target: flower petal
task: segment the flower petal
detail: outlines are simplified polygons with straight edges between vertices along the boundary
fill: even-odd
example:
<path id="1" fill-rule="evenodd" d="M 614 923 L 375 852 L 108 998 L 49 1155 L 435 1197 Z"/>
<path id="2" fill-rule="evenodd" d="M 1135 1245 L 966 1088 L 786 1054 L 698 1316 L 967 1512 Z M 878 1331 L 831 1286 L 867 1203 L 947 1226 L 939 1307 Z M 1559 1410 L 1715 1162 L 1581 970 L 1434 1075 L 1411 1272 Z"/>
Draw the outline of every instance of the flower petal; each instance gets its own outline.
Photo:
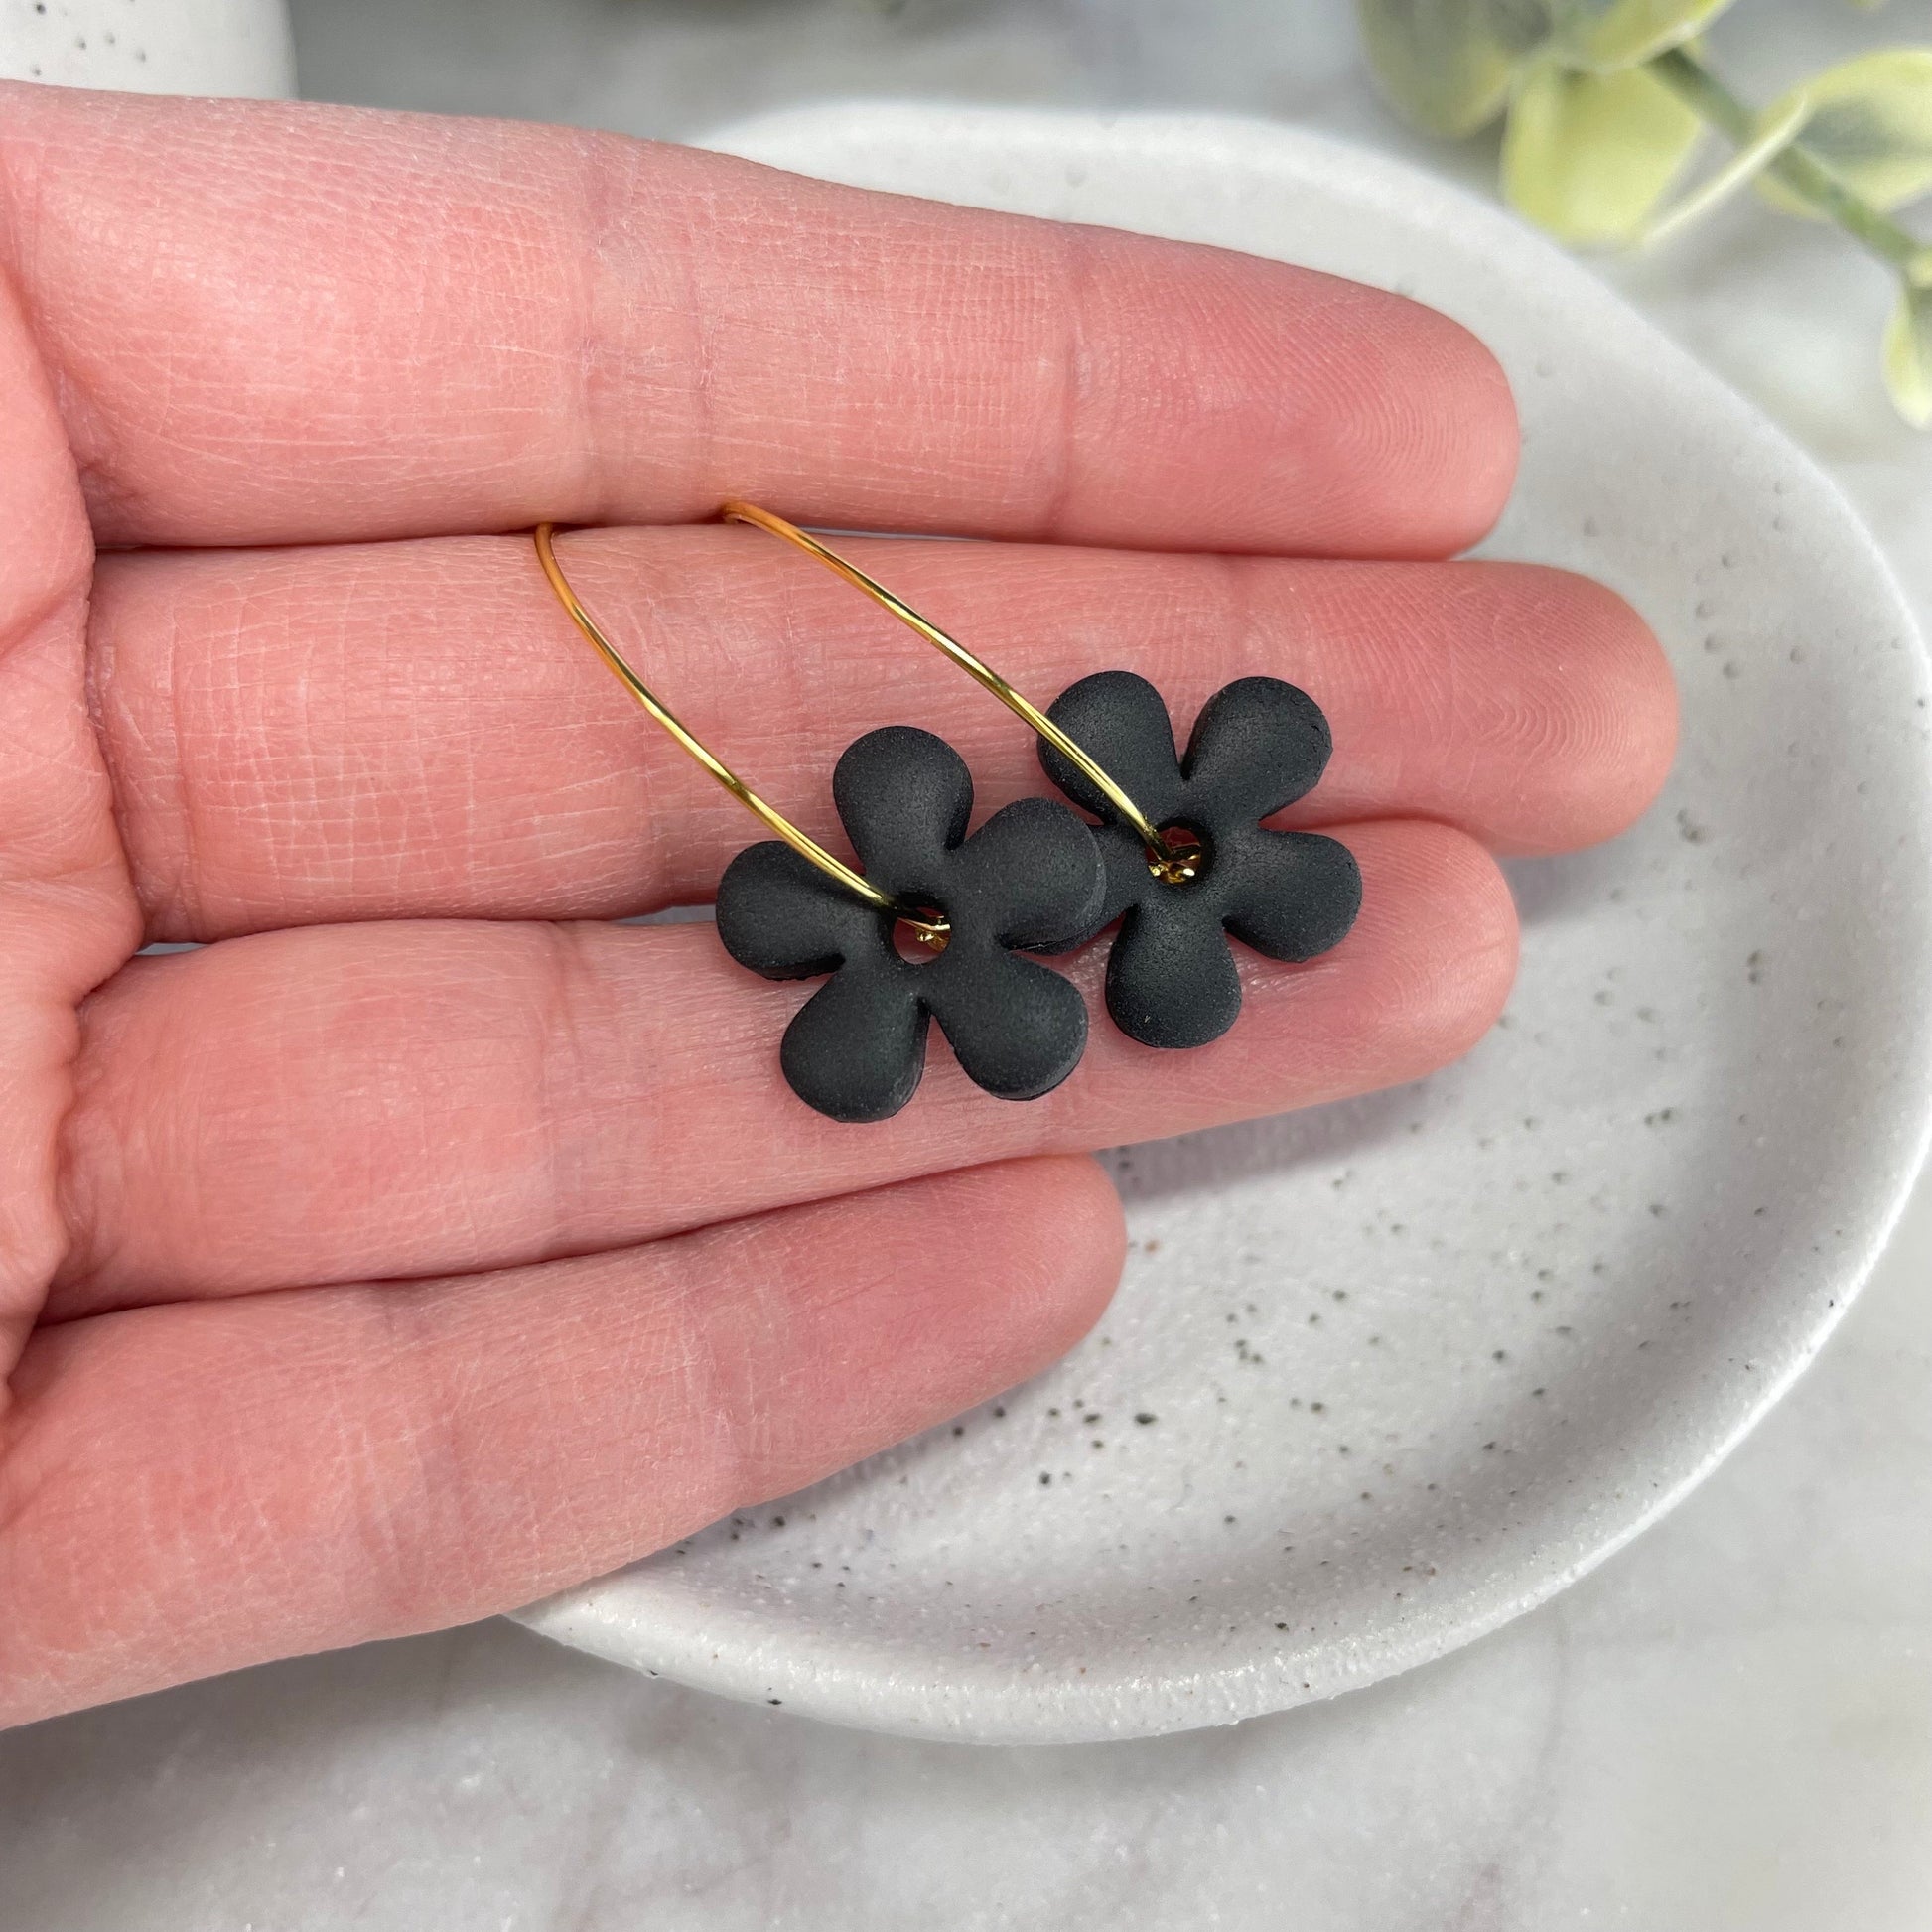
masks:
<path id="1" fill-rule="evenodd" d="M 1172 725 L 1164 699 L 1152 684 L 1133 673 L 1116 670 L 1092 674 L 1069 687 L 1050 707 L 1047 716 L 1093 759 L 1157 826 L 1173 816 L 1179 806 L 1181 783 Z M 1100 791 L 1060 753 L 1042 740 L 1038 749 L 1042 765 L 1053 784 L 1076 804 L 1103 820 L 1112 821 L 1117 815 Z"/>
<path id="2" fill-rule="evenodd" d="M 965 837 L 973 800 L 973 782 L 964 761 L 950 746 L 934 735 L 912 727 L 893 726 L 869 732 L 848 747 L 835 767 L 833 789 L 838 812 L 869 879 L 891 894 L 928 902 L 937 897 L 946 869 L 946 853 Z"/>
<path id="3" fill-rule="evenodd" d="M 881 915 L 783 842 L 766 841 L 742 850 L 728 866 L 717 891 L 716 913 L 719 936 L 729 954 L 742 965 L 770 979 L 804 978 L 832 971 L 847 959 L 874 960 L 891 956 L 890 926 Z"/>
<path id="4" fill-rule="evenodd" d="M 1103 868 L 1102 893 L 1085 923 L 1065 938 L 1049 942 L 1035 942 L 1023 949 L 1051 956 L 1063 954 L 1083 946 L 1116 921 L 1129 907 L 1159 890 L 1150 874 L 1146 852 L 1138 836 L 1120 825 L 1103 824 L 1090 828 Z"/>
<path id="5" fill-rule="evenodd" d="M 1331 949 L 1348 933 L 1360 908 L 1362 891 L 1360 870 L 1352 853 L 1342 842 L 1318 834 L 1274 832 L 1258 829 L 1242 836 L 1222 855 L 1232 874 L 1224 917 L 1226 928 L 1247 945 L 1269 957 L 1286 961 L 1304 961 Z"/>
<path id="6" fill-rule="evenodd" d="M 1224 825 L 1234 821 L 1255 821 L 1290 804 L 1313 788 L 1329 759 L 1332 736 L 1317 703 L 1298 687 L 1268 676 L 1237 679 L 1214 694 L 1198 715 L 1183 767 L 1188 783 L 1188 806 Z"/>
<path id="7" fill-rule="evenodd" d="M 1088 1020 L 1084 1000 L 1071 982 L 1039 963 L 998 949 L 956 959 L 950 951 L 930 967 L 918 968 L 920 987 L 963 1068 L 976 1083 L 999 1098 L 1034 1100 L 1061 1084 L 1077 1065 L 1086 1043 Z"/>
<path id="8" fill-rule="evenodd" d="M 917 1089 L 923 1069 L 927 1027 L 927 1012 L 901 975 L 931 969 L 905 968 L 895 958 L 898 973 L 846 967 L 820 988 L 792 1019 L 782 1039 L 780 1062 L 784 1077 L 797 1095 L 818 1112 L 843 1123 L 882 1121 L 899 1112 Z"/>
<path id="9" fill-rule="evenodd" d="M 1001 809 L 956 851 L 948 889 L 953 915 L 971 915 L 1000 945 L 1051 950 L 1077 943 L 1097 929 L 1105 897 L 1105 874 L 1093 832 L 1066 804 L 1030 796 Z"/>
<path id="10" fill-rule="evenodd" d="M 1206 1044 L 1228 1031 L 1240 1013 L 1242 993 L 1232 954 L 1210 901 L 1185 899 L 1177 888 L 1173 897 L 1155 899 L 1129 910 L 1110 952 L 1106 984 L 1107 1006 L 1117 1026 L 1132 1038 L 1150 1046 L 1183 1048 Z"/>

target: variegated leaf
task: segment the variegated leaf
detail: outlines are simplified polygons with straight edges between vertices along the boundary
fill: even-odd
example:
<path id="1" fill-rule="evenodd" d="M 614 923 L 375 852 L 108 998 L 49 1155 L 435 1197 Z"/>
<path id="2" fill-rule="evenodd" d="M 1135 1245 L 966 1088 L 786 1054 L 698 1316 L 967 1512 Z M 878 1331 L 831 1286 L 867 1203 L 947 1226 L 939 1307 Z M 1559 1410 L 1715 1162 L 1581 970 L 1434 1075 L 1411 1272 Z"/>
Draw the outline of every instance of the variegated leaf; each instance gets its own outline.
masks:
<path id="1" fill-rule="evenodd" d="M 1858 57 L 1820 74 L 1765 111 L 1767 121 L 1798 100 L 1805 103 L 1806 117 L 1799 139 L 1803 147 L 1843 186 L 1881 209 L 1893 209 L 1932 191 L 1932 48 L 1883 50 Z M 1758 184 L 1765 195 L 1787 212 L 1812 216 L 1816 211 L 1767 174 Z"/>
<path id="2" fill-rule="evenodd" d="M 1677 96 L 1640 68 L 1597 75 L 1544 61 L 1527 72 L 1512 98 L 1502 154 L 1503 192 L 1513 207 L 1557 238 L 1580 246 L 1618 246 L 1634 242 L 1700 137 L 1701 122 Z"/>
<path id="3" fill-rule="evenodd" d="M 1932 288 L 1906 282 L 1889 323 L 1883 345 L 1883 371 L 1886 385 L 1900 414 L 1917 428 L 1932 427 Z"/>
<path id="4" fill-rule="evenodd" d="M 1550 25 L 1545 0 L 1357 0 L 1358 17 L 1370 67 L 1383 92 L 1406 119 L 1430 132 L 1458 138 L 1485 125 L 1502 111 L 1516 68 L 1547 37 Z"/>
<path id="5" fill-rule="evenodd" d="M 1685 44 L 1731 4 L 1733 0 L 1554 0 L 1556 33 L 1553 45 L 1559 55 L 1573 64 L 1601 72 L 1614 71 L 1640 64 L 1669 49 Z"/>

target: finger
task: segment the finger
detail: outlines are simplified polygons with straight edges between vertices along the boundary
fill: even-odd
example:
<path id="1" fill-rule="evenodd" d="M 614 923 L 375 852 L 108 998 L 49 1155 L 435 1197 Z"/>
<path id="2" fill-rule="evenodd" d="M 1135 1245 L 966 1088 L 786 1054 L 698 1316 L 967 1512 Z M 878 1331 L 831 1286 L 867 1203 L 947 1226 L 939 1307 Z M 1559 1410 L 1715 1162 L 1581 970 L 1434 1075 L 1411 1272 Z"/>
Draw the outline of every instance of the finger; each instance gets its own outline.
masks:
<path id="1" fill-rule="evenodd" d="M 21 1366 L 0 1472 L 0 1725 L 263 1659 L 441 1626 L 511 1608 L 656 1549 L 736 1508 L 786 1494 L 1025 1378 L 1063 1352 L 1096 1318 L 1117 1279 L 1124 1245 L 1118 1200 L 1091 1161 L 1058 1159 L 980 1168 L 600 1256 L 413 1287 L 336 1288 L 106 1316 L 40 1331 Z"/>
<path id="2" fill-rule="evenodd" d="M 1314 963 L 1289 968 L 1240 952 L 1247 1005 L 1227 1037 L 1185 1054 L 1139 1047 L 1111 1027 L 1094 996 L 1105 947 L 1088 948 L 1075 971 L 1097 1014 L 1085 1059 L 1062 1087 L 1031 1104 L 998 1101 L 970 1084 L 935 1035 L 923 1086 L 900 1115 L 873 1126 L 839 1125 L 811 1112 L 780 1082 L 779 1038 L 813 985 L 763 982 L 732 963 L 706 925 L 633 928 L 419 924 L 316 928 L 260 936 L 135 964 L 91 1002 L 67 1154 L 70 1263 L 52 1307 L 64 1316 L 142 1300 L 223 1294 L 313 1280 L 424 1275 L 586 1251 L 792 1201 L 1014 1155 L 1099 1148 L 1310 1104 L 1419 1076 L 1466 1049 L 1496 1015 L 1513 974 L 1516 932 L 1508 892 L 1487 854 L 1457 833 L 1431 824 L 1392 822 L 1345 830 L 1364 874 L 1364 911 L 1346 941 Z"/>
<path id="3" fill-rule="evenodd" d="M 616 916 L 710 897 L 724 865 L 758 827 L 632 704 L 576 634 L 521 539 L 467 539 L 392 546 L 104 559 L 93 610 L 95 706 L 153 937 L 207 938 L 295 922 L 397 916 Z M 1455 823 L 1500 850 L 1562 850 L 1621 831 L 1662 784 L 1675 741 L 1675 701 L 1667 662 L 1643 622 L 1610 591 L 1567 572 L 1498 564 L 1389 565 L 1211 559 L 1028 546 L 855 541 L 844 547 L 1043 704 L 1098 664 L 1134 667 L 1156 682 L 1185 727 L 1212 691 L 1235 676 L 1266 672 L 1306 686 L 1327 711 L 1336 750 L 1321 785 L 1285 823 L 1415 815 Z M 824 570 L 758 531 L 579 533 L 559 549 L 588 606 L 699 735 L 799 824 L 835 842 L 829 773 L 850 740 L 883 723 L 918 722 L 956 744 L 973 771 L 983 812 L 1043 784 L 1027 730 L 941 656 Z"/>
<path id="4" fill-rule="evenodd" d="M 1415 303 L 1308 271 L 1211 249 L 869 194 L 697 152 L 560 128 L 237 102 L 196 102 L 24 87 L 0 95 L 0 228 L 64 386 L 97 528 L 116 543 L 266 543 L 516 528 L 538 520 L 666 522 L 713 515 L 723 496 L 744 494 L 822 522 L 1174 547 L 1437 556 L 1468 544 L 1493 520 L 1514 473 L 1514 409 L 1495 361 L 1462 329 Z"/>
<path id="5" fill-rule="evenodd" d="M 0 525 L 8 534 L 0 550 L 0 1420 L 8 1404 L 5 1381 L 66 1241 L 55 1198 L 55 1163 L 61 1122 L 70 1104 L 75 1003 L 138 946 L 139 918 L 114 824 L 111 793 L 84 704 L 84 629 L 91 548 L 76 481 L 63 441 L 52 385 L 38 363 L 12 290 L 0 275 Z"/>

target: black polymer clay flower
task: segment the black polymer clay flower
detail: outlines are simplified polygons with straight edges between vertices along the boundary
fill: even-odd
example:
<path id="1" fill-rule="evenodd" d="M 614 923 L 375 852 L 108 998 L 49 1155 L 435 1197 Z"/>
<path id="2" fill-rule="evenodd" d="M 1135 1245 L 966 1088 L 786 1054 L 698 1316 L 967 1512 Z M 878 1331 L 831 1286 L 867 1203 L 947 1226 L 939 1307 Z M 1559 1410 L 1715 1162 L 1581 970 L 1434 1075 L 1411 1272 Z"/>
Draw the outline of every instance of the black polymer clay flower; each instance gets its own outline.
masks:
<path id="1" fill-rule="evenodd" d="M 1193 832 L 1203 847 L 1195 878 L 1174 885 L 1155 876 L 1140 836 L 1120 823 L 1098 789 L 1061 754 L 1042 742 L 1039 757 L 1050 779 L 1068 798 L 1103 821 L 1095 830 L 1108 873 L 1105 899 L 1095 931 L 1120 917 L 1105 979 L 1108 1010 L 1123 1033 L 1148 1045 L 1178 1048 L 1206 1044 L 1229 1030 L 1241 1009 L 1241 988 L 1227 933 L 1274 960 L 1303 961 L 1329 950 L 1348 933 L 1361 903 L 1360 870 L 1345 845 L 1318 834 L 1267 830 L 1259 821 L 1305 795 L 1322 775 L 1332 746 L 1326 720 L 1314 701 L 1294 685 L 1264 676 L 1239 679 L 1218 691 L 1199 714 L 1184 759 L 1177 758 L 1168 709 L 1156 688 L 1133 672 L 1106 671 L 1082 679 L 1061 695 L 1048 714 L 1121 787 L 1157 828 Z"/>
<path id="2" fill-rule="evenodd" d="M 1057 800 L 1026 798 L 1007 806 L 967 838 L 974 789 L 965 763 L 943 740 L 911 727 L 887 727 L 853 742 L 834 769 L 834 801 L 867 880 L 901 903 L 942 914 L 951 927 L 944 949 L 914 963 L 897 951 L 895 915 L 862 900 L 781 841 L 762 842 L 740 853 L 726 870 L 717 895 L 718 933 L 734 960 L 770 979 L 832 976 L 795 1015 L 784 1035 L 780 1061 L 786 1080 L 806 1104 L 842 1123 L 884 1120 L 907 1104 L 922 1074 L 929 1017 L 937 1019 L 965 1072 L 989 1093 L 1016 1101 L 1039 1097 L 1066 1079 L 1084 1051 L 1088 1019 L 1080 993 L 1057 972 L 1013 950 L 1063 950 L 1096 928 L 1106 883 L 1091 829 Z"/>

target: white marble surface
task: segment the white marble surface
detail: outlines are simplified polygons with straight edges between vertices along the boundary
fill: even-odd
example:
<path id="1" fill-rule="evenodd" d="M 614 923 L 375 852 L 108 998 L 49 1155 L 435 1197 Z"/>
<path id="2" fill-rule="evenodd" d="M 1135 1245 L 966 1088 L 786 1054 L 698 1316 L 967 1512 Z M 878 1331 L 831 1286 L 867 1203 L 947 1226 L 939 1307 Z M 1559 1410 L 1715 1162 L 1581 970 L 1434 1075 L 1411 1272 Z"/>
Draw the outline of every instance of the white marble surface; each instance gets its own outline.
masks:
<path id="1" fill-rule="evenodd" d="M 44 1932 L 257 1932 L 394 1926 L 400 1932 L 734 1932 L 748 1928 L 1231 1928 L 1309 1932 L 1922 1932 L 1932 1916 L 1932 1198 L 1922 1194 L 1872 1286 L 1795 1394 L 1684 1508 L 1572 1591 L 1464 1653 L 1370 1691 L 1234 1728 L 1125 1745 L 983 1751 L 869 1737 L 636 1679 L 501 1624 L 258 1671 L 0 1738 L 0 1926 Z M 997 7 L 918 0 L 884 20 L 855 0 L 663 0 L 621 8 L 584 0 L 303 0 L 295 20 L 306 87 L 340 97 L 572 118 L 674 134 L 829 89 L 1225 107 L 1282 114 L 1411 153 L 1428 152 L 1383 119 L 1354 72 L 1341 7 L 1326 0 L 1014 0 Z M 1811 445 L 1859 501 L 1932 621 L 1932 447 L 1889 420 L 1871 371 L 1885 292 L 1836 241 L 1743 207 L 1662 258 L 1615 271 L 1650 313 Z M 1806 0 L 1743 0 L 1716 49 L 1763 93 L 1806 64 L 1809 49 L 1924 32 L 1919 6 L 1867 19 Z"/>

